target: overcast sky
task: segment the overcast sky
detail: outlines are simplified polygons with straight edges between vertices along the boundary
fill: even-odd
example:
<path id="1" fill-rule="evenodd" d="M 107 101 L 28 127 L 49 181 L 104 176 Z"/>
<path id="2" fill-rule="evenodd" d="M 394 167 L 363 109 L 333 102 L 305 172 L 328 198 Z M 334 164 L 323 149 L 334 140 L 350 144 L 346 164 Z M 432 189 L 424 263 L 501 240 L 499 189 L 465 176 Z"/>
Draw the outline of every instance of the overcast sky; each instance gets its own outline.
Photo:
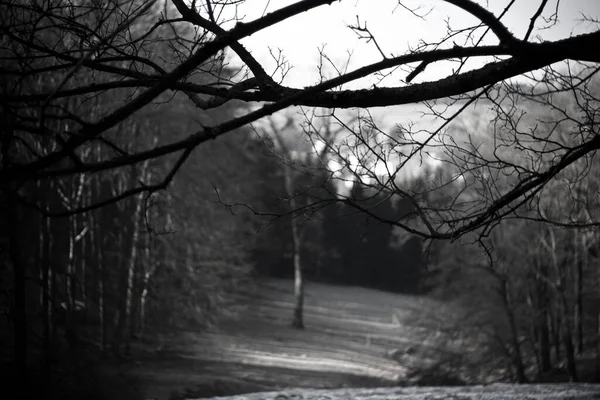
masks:
<path id="1" fill-rule="evenodd" d="M 244 39 L 243 43 L 271 74 L 275 71 L 276 64 L 269 52 L 269 48 L 276 52 L 279 48 L 292 67 L 283 83 L 293 87 L 303 87 L 319 82 L 319 72 L 317 68 L 319 58 L 319 49 L 324 47 L 325 53 L 341 71 L 349 60 L 349 71 L 382 59 L 375 45 L 360 39 L 347 25 L 356 23 L 358 17 L 362 26 L 366 25 L 377 40 L 379 46 L 387 56 L 399 55 L 416 46 L 423 40 L 430 42 L 440 41 L 446 34 L 446 20 L 454 28 L 463 28 L 475 25 L 480 22 L 462 10 L 441 0 L 405 0 L 401 3 L 427 16 L 422 20 L 398 5 L 397 0 L 346 0 L 312 10 Z M 561 0 L 558 9 L 559 23 L 550 27 L 540 18 L 533 36 L 548 40 L 554 40 L 595 29 L 593 24 L 582 21 L 582 14 L 600 19 L 600 0 Z M 530 19 L 539 5 L 540 0 L 518 0 L 502 20 L 517 37 L 524 37 Z M 248 0 L 239 6 L 238 13 L 246 22 L 264 14 L 294 2 L 290 0 Z M 382 82 L 375 77 L 349 84 L 343 88 L 351 89 L 368 86 L 376 82 L 380 86 L 398 86 L 408 73 L 400 70 Z M 452 64 L 438 63 L 427 68 L 414 82 L 434 80 L 452 74 Z M 394 119 L 406 113 L 406 107 L 372 109 L 373 114 L 385 120 L 385 126 L 392 126 Z M 510 0 L 478 0 L 496 15 L 500 14 Z M 556 11 L 557 0 L 549 0 L 542 16 L 549 17 Z M 326 76 L 335 76 L 335 69 L 330 65 L 326 65 Z M 498 44 L 493 34 L 488 33 L 486 44 Z M 477 66 L 481 61 L 473 60 L 470 67 Z M 455 44 L 464 45 L 458 37 Z M 231 64 L 237 64 L 234 56 Z"/>
<path id="2" fill-rule="evenodd" d="M 398 0 L 344 0 L 307 12 L 262 31 L 241 41 L 276 80 L 282 79 L 276 72 L 277 64 L 270 53 L 281 53 L 293 68 L 286 74 L 283 84 L 293 87 L 304 87 L 319 82 L 319 49 L 324 48 L 324 52 L 339 70 L 352 70 L 383 59 L 373 42 L 362 41 L 348 26 L 357 22 L 357 15 L 361 26 L 366 26 L 375 37 L 382 52 L 388 57 L 404 54 L 424 41 L 431 43 L 438 42 L 446 36 L 448 23 L 454 30 L 479 25 L 479 21 L 464 11 L 441 0 L 405 0 L 401 3 L 424 17 L 420 18 L 398 4 Z M 583 15 L 600 20 L 600 0 L 561 0 L 557 10 L 557 0 L 549 0 L 542 16 L 548 18 L 558 11 L 558 23 L 550 26 L 539 17 L 531 40 L 555 40 L 597 29 L 593 23 L 583 21 Z M 420 112 L 425 110 L 423 106 L 407 105 L 403 106 L 373 108 L 369 110 L 382 130 L 389 132 L 398 124 L 414 123 L 414 129 L 435 130 L 442 123 L 423 116 Z M 501 21 L 518 37 L 522 38 L 541 0 L 517 0 L 510 10 Z M 293 0 L 248 0 L 238 5 L 237 14 L 245 22 L 295 2 Z M 406 67 L 381 81 L 375 76 L 345 85 L 345 89 L 368 87 L 375 83 L 379 86 L 402 86 L 408 72 Z M 452 74 L 452 63 L 440 63 L 428 67 L 414 82 L 435 80 Z M 477 0 L 496 15 L 500 15 L 511 0 Z M 334 67 L 326 63 L 324 70 L 327 78 L 337 75 Z M 488 33 L 483 44 L 498 44 L 497 40 L 492 33 Z M 466 69 L 479 66 L 484 60 L 473 59 Z M 452 40 L 458 45 L 470 45 L 464 42 L 464 37 L 457 37 Z M 230 62 L 234 65 L 241 64 L 230 51 Z M 478 32 L 476 39 L 486 30 L 482 27 Z M 353 115 L 357 112 L 350 110 Z"/>
<path id="3" fill-rule="evenodd" d="M 272 71 L 276 65 L 269 55 L 269 47 L 275 49 L 280 48 L 293 67 L 286 79 L 288 85 L 301 87 L 315 83 L 318 78 L 317 63 L 319 59 L 318 49 L 324 45 L 326 54 L 337 64 L 338 68 L 343 68 L 348 58 L 348 52 L 353 52 L 350 64 L 351 69 L 380 60 L 381 56 L 374 44 L 358 39 L 356 34 L 347 25 L 356 23 L 357 14 L 362 26 L 364 22 L 377 39 L 380 47 L 386 55 L 399 55 L 405 53 L 409 46 L 415 46 L 422 40 L 432 42 L 443 38 L 446 31 L 446 19 L 454 29 L 478 24 L 477 20 L 465 12 L 441 0 L 404 0 L 402 4 L 415 8 L 420 7 L 419 13 L 430 11 L 426 19 L 419 19 L 403 8 L 398 6 L 398 0 L 346 0 L 317 8 L 260 32 L 242 41 L 252 53 Z M 547 29 L 534 32 L 548 41 L 570 36 L 571 32 L 580 33 L 594 28 L 591 24 L 581 22 L 581 13 L 600 18 L 600 0 L 562 0 L 558 10 L 559 24 Z M 530 19 L 539 5 L 540 0 L 517 0 L 510 12 L 502 20 L 517 37 L 524 37 Z M 243 3 L 239 9 L 239 14 L 250 20 L 258 17 L 265 11 L 272 11 L 294 2 L 287 0 L 251 0 Z M 498 16 L 510 0 L 489 0 L 489 9 Z M 428 80 L 452 72 L 429 67 L 421 79 Z M 548 17 L 556 10 L 556 0 L 549 0 L 544 16 Z M 489 43 L 497 43 L 493 35 L 488 33 Z M 545 25 L 540 18 L 538 27 Z M 330 67 L 329 74 L 335 73 Z"/>
<path id="4" fill-rule="evenodd" d="M 454 30 L 479 25 L 480 21 L 464 11 L 441 0 L 405 0 L 401 3 L 423 17 L 419 18 L 410 11 L 398 5 L 398 0 L 344 0 L 310 11 L 262 31 L 241 41 L 276 80 L 282 79 L 276 71 L 277 64 L 272 55 L 280 52 L 293 68 L 286 75 L 283 83 L 288 86 L 301 88 L 319 82 L 319 52 L 321 48 L 335 66 L 325 63 L 325 77 L 330 78 L 337 75 L 336 69 L 350 71 L 381 60 L 382 56 L 379 49 L 388 57 L 404 54 L 424 41 L 428 43 L 437 43 L 446 36 L 448 25 Z M 557 4 L 557 0 L 549 0 L 542 16 L 548 20 L 558 11 L 558 23 L 551 25 L 539 17 L 530 40 L 556 40 L 597 29 L 595 24 L 583 21 L 585 16 L 600 20 L 600 0 L 562 0 Z M 442 123 L 419 113 L 426 109 L 422 106 L 412 105 L 373 108 L 369 110 L 382 130 L 389 132 L 398 124 L 415 123 L 412 128 L 433 131 Z M 523 38 L 541 0 L 517 0 L 510 10 L 501 20 L 516 37 Z M 243 21 L 249 21 L 294 2 L 290 0 L 249 0 L 242 3 L 237 10 Z M 379 86 L 402 86 L 409 71 L 406 67 L 381 81 L 375 76 L 348 84 L 343 89 L 353 89 L 370 86 L 375 83 Z M 450 75 L 454 65 L 449 62 L 437 62 L 416 78 L 412 83 L 435 80 Z M 358 37 L 348 25 L 357 23 L 357 16 L 361 26 L 366 26 L 376 39 L 379 47 Z M 498 17 L 511 0 L 478 0 Z M 402 170 L 409 176 L 422 169 L 417 167 L 421 160 L 416 158 Z M 452 41 L 441 47 L 451 47 L 455 44 L 469 46 L 472 42 L 465 42 L 465 37 L 455 36 Z M 485 61 L 481 58 L 470 60 L 465 69 L 479 67 Z M 490 31 L 482 44 L 498 44 L 496 37 Z M 479 28 L 474 40 L 478 40 L 486 28 Z M 233 65 L 240 64 L 234 55 L 229 59 Z M 423 161 L 429 164 L 436 162 L 432 159 Z"/>

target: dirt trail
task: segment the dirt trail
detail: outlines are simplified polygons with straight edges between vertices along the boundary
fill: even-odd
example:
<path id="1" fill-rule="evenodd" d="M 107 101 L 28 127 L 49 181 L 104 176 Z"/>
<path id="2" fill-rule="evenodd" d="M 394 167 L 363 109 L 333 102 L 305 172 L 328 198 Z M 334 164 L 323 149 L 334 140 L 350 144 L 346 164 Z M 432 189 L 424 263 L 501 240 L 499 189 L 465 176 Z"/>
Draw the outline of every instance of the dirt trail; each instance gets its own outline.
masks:
<path id="1" fill-rule="evenodd" d="M 308 283 L 306 290 L 305 330 L 297 330 L 290 327 L 293 303 L 291 281 L 271 280 L 261 284 L 256 293 L 239 295 L 238 317 L 223 322 L 218 329 L 202 332 L 185 332 L 166 341 L 162 354 L 144 358 L 131 370 L 147 388 L 147 396 L 156 399 L 167 399 L 172 391 L 188 389 L 189 397 L 196 397 L 266 390 L 276 390 L 289 387 L 324 388 L 389 386 L 401 383 L 407 372 L 407 367 L 418 361 L 408 354 L 403 356 L 403 365 L 385 355 L 392 350 L 403 351 L 411 346 L 427 346 L 427 338 L 436 335 L 435 329 L 419 326 L 420 316 L 442 305 L 419 297 L 396 295 L 368 289 Z"/>

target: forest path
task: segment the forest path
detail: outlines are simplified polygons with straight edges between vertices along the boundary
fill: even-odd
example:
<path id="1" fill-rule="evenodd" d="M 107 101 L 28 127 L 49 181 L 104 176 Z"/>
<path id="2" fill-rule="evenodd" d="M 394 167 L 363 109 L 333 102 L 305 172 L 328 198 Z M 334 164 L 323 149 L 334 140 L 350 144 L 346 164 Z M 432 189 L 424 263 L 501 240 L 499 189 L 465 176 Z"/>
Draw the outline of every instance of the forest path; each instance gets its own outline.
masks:
<path id="1" fill-rule="evenodd" d="M 393 294 L 365 288 L 310 283 L 306 285 L 304 330 L 292 329 L 291 324 L 293 304 L 293 282 L 285 280 L 269 280 L 259 284 L 256 292 L 240 294 L 236 302 L 237 315 L 222 322 L 217 329 L 211 329 L 205 332 L 184 332 L 167 340 L 161 355 L 143 359 L 131 370 L 146 388 L 147 396 L 157 399 L 167 399 L 172 391 L 186 389 L 188 397 L 197 397 L 297 387 L 314 388 L 374 387 L 395 385 L 402 382 L 410 366 L 426 363 L 427 348 L 443 334 L 431 326 L 431 312 L 440 313 L 445 307 L 440 303 L 423 297 Z M 402 352 L 411 347 L 419 347 L 418 355 L 403 354 L 400 363 L 385 355 L 393 350 Z"/>

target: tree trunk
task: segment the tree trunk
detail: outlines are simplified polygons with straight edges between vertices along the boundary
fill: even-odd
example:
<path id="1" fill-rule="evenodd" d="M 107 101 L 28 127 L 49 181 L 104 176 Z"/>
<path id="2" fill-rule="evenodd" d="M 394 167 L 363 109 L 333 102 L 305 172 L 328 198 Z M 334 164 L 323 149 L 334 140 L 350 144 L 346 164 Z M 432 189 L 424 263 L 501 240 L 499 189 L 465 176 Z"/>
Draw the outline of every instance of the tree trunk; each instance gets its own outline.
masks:
<path id="1" fill-rule="evenodd" d="M 587 253 L 586 238 L 585 234 L 582 234 L 576 229 L 573 236 L 574 256 L 573 265 L 575 265 L 574 290 L 575 303 L 574 304 L 574 327 L 576 336 L 577 350 L 577 354 L 581 355 L 583 352 L 583 329 L 582 324 L 583 314 L 583 300 L 582 296 L 583 288 L 583 266 L 585 258 L 585 254 Z"/>
<path id="2" fill-rule="evenodd" d="M 295 302 L 292 326 L 298 329 L 303 329 L 304 327 L 303 313 L 304 299 L 304 283 L 301 259 L 301 239 L 298 230 L 297 221 L 296 217 L 291 219 L 293 244 L 294 284 L 294 290 Z M 296 204 L 292 197 L 291 205 L 295 210 Z"/>
<path id="3" fill-rule="evenodd" d="M 303 314 L 304 298 L 304 285 L 301 255 L 301 241 L 297 219 L 293 215 L 290 222 L 292 231 L 293 251 L 294 279 L 294 290 L 295 302 L 292 325 L 295 328 L 300 329 L 304 328 Z M 287 165 L 284 165 L 284 178 L 287 195 L 290 201 L 290 206 L 293 211 L 297 209 L 296 199 L 293 190 L 293 181 L 291 168 Z"/>
<path id="4" fill-rule="evenodd" d="M 560 334 L 561 319 L 558 311 L 555 305 L 555 309 L 552 314 L 553 318 L 551 316 L 551 332 L 555 358 L 555 364 L 559 364 L 562 359 Z"/>
<path id="5" fill-rule="evenodd" d="M 106 322 L 107 314 L 105 304 L 106 297 L 105 292 L 105 287 L 107 278 L 102 253 L 102 241 L 97 237 L 98 243 L 96 247 L 97 251 L 98 273 L 99 277 L 98 282 L 98 313 L 100 329 L 100 337 L 102 353 L 105 357 L 106 353 L 108 340 Z"/>
<path id="6" fill-rule="evenodd" d="M 28 340 L 27 336 L 28 330 L 26 300 L 27 296 L 26 289 L 26 276 L 25 265 L 21 263 L 17 228 L 19 225 L 17 205 L 13 186 L 8 184 L 4 186 L 4 191 L 6 202 L 7 226 L 8 248 L 8 254 L 13 270 L 13 307 L 12 311 L 13 323 L 14 345 L 15 345 L 14 354 L 15 368 L 14 372 L 24 380 L 26 379 L 27 369 L 27 354 Z"/>
<path id="7" fill-rule="evenodd" d="M 595 348 L 596 354 L 596 381 L 600 383 L 600 311 L 598 314 L 597 312 L 596 334 L 596 350 Z"/>
<path id="8" fill-rule="evenodd" d="M 563 323 L 557 326 L 557 331 L 562 337 L 562 341 L 565 348 L 565 353 L 567 364 L 567 371 L 572 382 L 578 382 L 577 371 L 575 361 L 571 322 L 569 316 L 569 309 L 566 296 L 565 273 L 564 268 L 559 263 L 557 255 L 556 237 L 553 228 L 550 228 L 548 232 L 549 233 L 550 245 L 546 244 L 552 258 L 552 263 L 555 274 L 555 289 L 558 303 L 557 314 L 561 316 Z"/>
<path id="9" fill-rule="evenodd" d="M 144 334 L 146 321 L 146 307 L 149 282 L 156 268 L 157 262 L 151 258 L 152 238 L 150 232 L 148 232 L 145 237 L 144 260 L 143 265 L 145 265 L 140 290 L 140 301 L 139 318 L 138 333 L 140 336 Z"/>
<path id="10" fill-rule="evenodd" d="M 292 324 L 293 328 L 303 329 L 304 327 L 303 315 L 304 295 L 304 286 L 300 256 L 299 251 L 299 246 L 294 244 L 294 290 L 295 299 L 294 314 Z"/>
<path id="11" fill-rule="evenodd" d="M 103 261 L 102 252 L 102 245 L 100 237 L 100 228 L 97 217 L 97 211 L 90 213 L 89 218 L 90 233 L 89 236 L 89 256 L 91 261 L 90 270 L 91 277 L 89 285 L 91 292 L 91 296 L 97 307 L 96 314 L 99 324 L 98 331 L 95 331 L 96 337 L 99 342 L 102 355 L 106 355 L 106 351 L 104 330 L 104 305 L 103 270 L 102 265 Z M 89 195 L 88 205 L 93 202 L 93 194 L 90 188 Z"/>
<path id="12" fill-rule="evenodd" d="M 135 210 L 133 216 L 132 238 L 130 255 L 128 264 L 127 273 L 125 297 L 124 318 L 124 334 L 123 338 L 125 346 L 125 354 L 129 356 L 130 350 L 130 344 L 132 336 L 133 299 L 133 289 L 138 250 L 139 232 L 139 225 L 143 201 L 143 194 L 141 193 L 136 198 Z"/>
<path id="13" fill-rule="evenodd" d="M 144 334 L 145 329 L 146 317 L 146 306 L 148 291 L 148 283 L 151 275 L 150 271 L 146 271 L 143 278 L 140 296 L 139 324 L 138 329 L 138 333 L 140 336 Z"/>
<path id="14" fill-rule="evenodd" d="M 539 313 L 539 302 L 533 300 L 531 292 L 527 293 L 527 303 L 529 307 L 530 314 L 529 321 L 529 337 L 533 347 L 535 355 L 536 363 L 538 369 L 538 373 L 541 373 L 542 369 L 540 338 Z"/>
<path id="15" fill-rule="evenodd" d="M 87 287 L 86 270 L 87 248 L 86 239 L 83 235 L 80 239 L 81 243 L 80 249 L 81 251 L 80 260 L 80 269 L 79 273 L 80 279 L 79 285 L 80 301 L 85 305 L 85 309 L 84 309 L 86 320 L 88 316 L 87 313 L 88 312 L 87 307 L 88 302 L 87 299 Z M 87 233 L 87 227 L 85 231 Z M 82 205 L 85 206 L 85 204 Z"/>
<path id="16" fill-rule="evenodd" d="M 76 237 L 75 239 L 77 225 L 76 224 L 76 214 L 68 218 L 69 229 L 68 230 L 68 255 L 66 276 L 65 283 L 66 301 L 65 326 L 64 337 L 70 347 L 74 347 L 77 341 L 76 337 L 75 324 L 73 319 L 75 303 L 75 292 L 76 288 L 75 279 L 75 249 Z"/>
<path id="17" fill-rule="evenodd" d="M 106 357 L 107 353 L 107 344 L 108 340 L 106 326 L 105 292 L 104 290 L 107 278 L 105 273 L 103 253 L 104 245 L 102 230 L 103 226 L 102 221 L 102 210 L 95 210 L 90 213 L 90 238 L 89 251 L 91 263 L 90 268 L 96 281 L 89 282 L 91 287 L 96 287 L 91 291 L 96 293 L 95 297 L 97 308 L 96 312 L 98 318 L 99 328 L 97 339 L 99 340 L 102 356 Z M 89 188 L 88 193 L 88 204 L 92 204 L 96 198 L 100 198 L 102 193 L 102 181 L 98 175 L 94 178 L 94 185 Z M 102 159 L 102 148 L 99 144 L 95 149 L 95 159 L 98 161 Z"/>
<path id="18" fill-rule="evenodd" d="M 75 233 L 76 229 L 74 220 L 75 216 L 71 216 L 68 220 L 69 227 L 68 234 L 69 235 L 68 242 L 68 255 L 66 276 L 65 283 L 65 289 L 67 300 L 67 306 L 68 314 L 71 314 L 74 304 L 74 262 Z"/>
<path id="19" fill-rule="evenodd" d="M 13 276 L 13 303 L 11 312 L 13 321 L 15 374 L 25 382 L 27 371 L 27 333 L 28 329 L 26 301 L 27 295 L 25 263 L 21 263 L 20 255 L 18 225 L 19 227 L 16 186 L 9 182 L 5 182 L 1 188 L 4 196 L 6 221 L 6 232 L 8 251 L 8 257 L 12 266 Z M 12 161 L 12 142 L 14 138 L 12 130 L 8 129 L 3 132 L 0 163 L 3 169 L 10 169 Z M 11 118 L 8 113 L 0 113 L 6 126 L 11 126 L 10 121 L 4 121 Z"/>
<path id="20" fill-rule="evenodd" d="M 566 355 L 567 361 L 567 371 L 569 375 L 571 382 L 577 382 L 579 381 L 576 364 L 574 353 L 574 348 L 571 334 L 569 326 L 565 325 L 564 328 L 564 335 L 563 339 L 565 346 Z"/>
<path id="21" fill-rule="evenodd" d="M 539 319 L 539 325 L 538 332 L 539 336 L 538 343 L 539 341 L 540 371 L 542 372 L 546 372 L 550 371 L 551 367 L 551 353 L 549 331 L 548 322 L 549 324 L 549 317 L 547 307 L 543 305 L 543 309 L 541 313 L 541 317 Z"/>
<path id="22" fill-rule="evenodd" d="M 536 321 L 538 329 L 539 361 L 540 359 L 539 370 L 542 373 L 546 373 L 552 369 L 551 359 L 550 324 L 551 324 L 549 311 L 550 301 L 547 283 L 541 278 L 542 276 L 547 277 L 546 267 L 538 262 L 536 265 L 536 278 L 535 283 L 537 299 L 537 317 Z"/>
<path id="23" fill-rule="evenodd" d="M 526 383 L 528 382 L 525 371 L 525 368 L 518 336 L 518 331 L 515 319 L 511 305 L 510 290 L 507 279 L 502 279 L 501 284 L 501 294 L 503 303 L 508 320 L 511 334 L 511 344 L 513 348 L 513 363 L 516 371 L 516 379 L 518 383 Z"/>
<path id="24" fill-rule="evenodd" d="M 565 352 L 567 364 L 567 371 L 569 375 L 571 382 L 578 382 L 578 377 L 575 359 L 575 351 L 573 343 L 572 332 L 572 326 L 567 314 L 568 309 L 566 297 L 563 295 L 561 295 L 562 306 L 564 314 L 563 316 L 564 320 L 562 328 L 562 333 L 563 343 L 565 348 Z"/>
<path id="25" fill-rule="evenodd" d="M 543 234 L 540 238 L 540 242 L 545 248 L 551 259 L 551 263 L 555 284 L 549 283 L 553 280 L 549 273 L 545 275 L 547 282 L 545 287 L 553 290 L 553 295 L 546 291 L 548 302 L 548 306 L 552 305 L 551 312 L 551 324 L 550 324 L 552 340 L 555 353 L 555 363 L 560 365 L 561 359 L 561 353 L 560 349 L 561 341 L 561 324 L 563 314 L 561 300 L 561 285 L 562 277 L 558 262 L 555 236 L 552 226 L 547 230 L 549 242 Z"/>
<path id="26" fill-rule="evenodd" d="M 52 311 L 51 327 L 52 331 L 51 335 L 54 341 L 57 336 L 57 330 L 58 326 L 57 321 L 57 307 L 60 306 L 58 299 L 59 299 L 58 293 L 59 287 L 57 279 L 57 270 L 54 268 L 50 268 L 50 296 L 51 300 L 50 307 Z"/>
<path id="27" fill-rule="evenodd" d="M 287 196 L 289 200 L 292 213 L 290 221 L 293 245 L 294 286 L 295 306 L 294 304 L 292 327 L 299 329 L 304 329 L 303 309 L 304 305 L 304 284 L 301 253 L 301 237 L 297 220 L 293 214 L 298 208 L 294 191 L 293 172 L 289 165 L 284 160 L 284 182 Z M 281 135 L 279 130 L 271 120 L 272 126 L 272 131 L 279 146 L 287 158 L 292 158 L 292 154 L 287 147 Z M 288 125 L 293 121 L 288 120 Z"/>
<path id="28" fill-rule="evenodd" d="M 114 238 L 114 244 L 119 250 L 116 254 L 114 265 L 116 268 L 116 282 L 109 281 L 110 275 L 108 269 L 104 267 L 107 279 L 103 288 L 108 298 L 110 294 L 106 291 L 111 287 L 117 288 L 112 296 L 114 307 L 112 316 L 112 347 L 113 353 L 117 356 L 122 356 L 122 350 L 123 340 L 126 336 L 126 323 L 125 310 L 127 307 L 127 291 L 129 258 L 125 256 L 126 246 L 130 245 L 131 241 L 127 240 L 131 226 L 129 222 L 133 223 L 131 207 L 135 210 L 137 197 L 116 203 L 117 211 L 116 220 L 112 222 L 121 226 L 110 238 Z M 126 176 L 123 174 L 116 175 L 110 184 L 110 190 L 115 197 L 134 184 L 136 178 L 132 171 L 130 175 Z M 107 317 L 104 321 L 108 324 L 109 320 L 107 311 Z M 104 306 L 108 306 L 107 301 Z M 133 238 L 133 232 L 130 237 Z"/>
<path id="29" fill-rule="evenodd" d="M 153 243 L 152 232 L 148 231 L 145 236 L 144 247 L 144 258 L 142 264 L 143 265 L 142 270 L 143 275 L 140 283 L 139 294 L 140 292 L 139 302 L 137 334 L 141 336 L 144 334 L 146 321 L 146 307 L 148 291 L 148 287 L 151 276 L 153 275 L 158 262 L 151 258 L 152 254 L 151 250 Z M 146 178 L 149 182 L 152 178 L 152 171 L 147 169 L 147 164 L 145 164 Z M 147 208 L 144 212 L 147 218 Z"/>
<path id="30" fill-rule="evenodd" d="M 584 261 L 581 257 L 577 264 L 576 275 L 575 300 L 575 319 L 577 339 L 577 354 L 582 355 L 584 350 L 583 320 L 583 267 Z M 587 252 L 584 247 L 583 251 Z"/>
<path id="31" fill-rule="evenodd" d="M 46 361 L 46 366 L 49 366 L 51 346 L 52 324 L 52 311 L 50 298 L 51 288 L 51 255 L 50 218 L 42 217 L 41 224 L 42 255 L 41 257 L 42 261 L 41 280 L 42 302 L 43 339 L 44 357 Z"/>
<path id="32" fill-rule="evenodd" d="M 124 296 L 125 290 L 124 267 L 123 256 L 121 252 L 118 252 L 116 259 L 116 265 L 118 269 L 117 274 L 117 284 L 118 290 L 113 295 L 115 305 L 113 310 L 111 331 L 112 337 L 112 350 L 115 355 L 120 356 L 121 350 L 120 346 L 122 342 L 121 341 L 122 332 L 124 324 L 124 320 L 122 310 L 124 307 Z M 124 243 L 125 229 L 123 228 L 117 231 L 115 243 L 120 244 Z M 104 267 L 107 278 L 104 287 L 105 294 L 108 296 L 107 290 L 108 286 L 108 270 Z M 105 323 L 109 323 L 109 319 L 107 318 Z M 107 304 L 105 301 L 105 307 Z"/>
<path id="33" fill-rule="evenodd" d="M 142 207 L 145 193 L 141 192 L 135 199 L 135 206 L 133 218 L 131 249 L 127 272 L 124 317 L 124 330 L 125 352 L 128 356 L 130 352 L 130 346 L 134 331 L 134 303 L 133 299 L 134 291 L 134 283 L 138 254 L 138 247 L 140 226 L 140 222 L 142 215 Z M 142 166 L 140 175 L 144 181 L 147 177 L 148 160 Z M 132 173 L 132 188 L 135 184 L 135 169 Z"/>

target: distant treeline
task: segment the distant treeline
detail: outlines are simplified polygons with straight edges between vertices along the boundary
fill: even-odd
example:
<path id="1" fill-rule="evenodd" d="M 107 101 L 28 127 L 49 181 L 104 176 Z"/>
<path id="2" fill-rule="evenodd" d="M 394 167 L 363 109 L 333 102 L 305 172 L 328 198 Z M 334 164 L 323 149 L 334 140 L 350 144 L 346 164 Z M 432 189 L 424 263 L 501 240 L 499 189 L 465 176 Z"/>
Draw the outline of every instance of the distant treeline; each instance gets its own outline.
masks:
<path id="1" fill-rule="evenodd" d="M 422 278 L 424 273 L 421 240 L 415 237 L 405 241 L 399 240 L 393 225 L 381 221 L 342 201 L 337 201 L 329 204 L 314 214 L 301 217 L 299 225 L 303 235 L 301 250 L 305 277 L 316 282 L 354 285 L 374 288 L 401 293 L 421 293 L 425 291 L 425 283 Z M 289 218 L 281 218 L 266 228 L 252 255 L 256 271 L 267 276 L 282 278 L 293 278 L 294 272 L 292 259 L 293 247 Z M 370 211 L 380 218 L 391 219 L 398 218 L 410 212 L 410 206 L 397 197 L 355 184 L 347 195 L 354 203 Z M 324 193 L 335 193 L 337 189 L 332 187 L 325 191 L 321 186 L 320 195 L 311 193 L 313 198 L 325 198 Z"/>

